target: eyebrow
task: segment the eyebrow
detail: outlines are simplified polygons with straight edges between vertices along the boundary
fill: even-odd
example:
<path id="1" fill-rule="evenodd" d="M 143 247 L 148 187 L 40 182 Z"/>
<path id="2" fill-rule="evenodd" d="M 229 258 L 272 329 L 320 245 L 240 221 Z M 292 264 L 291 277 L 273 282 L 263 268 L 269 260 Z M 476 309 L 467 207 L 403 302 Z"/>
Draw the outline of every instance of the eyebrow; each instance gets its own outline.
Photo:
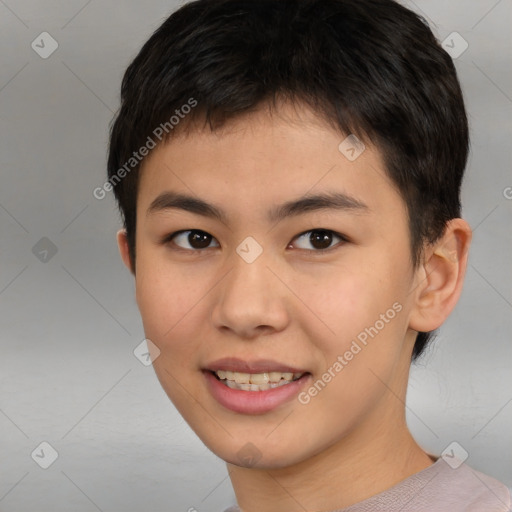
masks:
<path id="1" fill-rule="evenodd" d="M 267 215 L 267 220 L 271 223 L 278 222 L 286 218 L 296 216 L 310 212 L 324 210 L 334 210 L 358 213 L 370 213 L 370 208 L 359 200 L 347 194 L 340 192 L 325 192 L 320 194 L 312 195 L 307 194 L 297 199 L 286 202 L 270 209 Z M 155 198 L 146 211 L 146 215 L 152 214 L 170 209 L 179 209 L 209 218 L 215 219 L 227 224 L 227 215 L 221 208 L 196 197 L 174 192 L 166 191 Z"/>

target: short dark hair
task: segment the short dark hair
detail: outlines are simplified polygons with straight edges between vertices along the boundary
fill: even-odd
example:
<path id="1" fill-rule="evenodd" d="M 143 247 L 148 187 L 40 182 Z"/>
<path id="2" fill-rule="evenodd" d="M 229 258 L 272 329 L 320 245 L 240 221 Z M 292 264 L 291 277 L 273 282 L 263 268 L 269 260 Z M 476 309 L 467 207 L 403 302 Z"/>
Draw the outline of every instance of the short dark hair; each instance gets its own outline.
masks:
<path id="1" fill-rule="evenodd" d="M 409 218 L 411 258 L 414 269 L 420 264 L 424 244 L 438 241 L 450 219 L 460 217 L 460 189 L 469 150 L 468 123 L 461 89 L 452 59 L 443 49 L 422 17 L 392 0 L 195 0 L 180 7 L 155 31 L 126 70 L 121 86 L 121 106 L 111 126 L 108 173 L 126 228 L 132 266 L 135 273 L 136 204 L 140 164 L 132 161 L 132 170 L 125 165 L 137 150 L 148 142 L 156 127 L 164 127 L 162 141 L 202 120 L 214 130 L 240 114 L 256 110 L 265 105 L 276 105 L 277 100 L 288 100 L 309 106 L 335 128 L 374 145 L 381 152 L 387 173 L 406 203 Z M 434 332 L 418 333 L 413 352 L 413 360 L 417 359 Z M 196 106 L 174 124 L 168 120 L 185 105 L 190 104 L 192 98 Z"/>

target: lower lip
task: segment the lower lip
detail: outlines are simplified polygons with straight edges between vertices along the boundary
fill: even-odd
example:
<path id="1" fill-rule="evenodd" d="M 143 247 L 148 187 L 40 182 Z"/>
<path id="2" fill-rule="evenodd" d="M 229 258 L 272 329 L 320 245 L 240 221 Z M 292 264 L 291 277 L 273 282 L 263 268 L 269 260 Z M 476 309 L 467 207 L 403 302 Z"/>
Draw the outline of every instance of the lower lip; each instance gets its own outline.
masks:
<path id="1" fill-rule="evenodd" d="M 228 409 L 238 413 L 249 414 L 262 414 L 273 410 L 279 406 L 295 397 L 311 378 L 311 374 L 306 374 L 294 381 L 288 384 L 262 391 L 246 391 L 229 388 L 219 380 L 209 371 L 203 371 L 210 391 L 214 398 L 222 405 Z"/>

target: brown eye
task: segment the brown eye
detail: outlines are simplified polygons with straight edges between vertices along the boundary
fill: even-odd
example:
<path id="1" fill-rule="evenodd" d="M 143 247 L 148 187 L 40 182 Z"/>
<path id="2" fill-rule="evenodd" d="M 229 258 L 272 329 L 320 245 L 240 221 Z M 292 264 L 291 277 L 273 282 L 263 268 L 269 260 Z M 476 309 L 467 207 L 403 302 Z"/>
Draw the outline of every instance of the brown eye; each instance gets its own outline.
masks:
<path id="1" fill-rule="evenodd" d="M 304 233 L 295 238 L 303 243 L 303 247 L 298 247 L 301 249 L 317 252 L 325 251 L 334 247 L 332 243 L 338 239 L 342 242 L 347 241 L 346 238 L 330 230 L 316 229 Z"/>
<path id="2" fill-rule="evenodd" d="M 199 250 L 208 248 L 214 238 L 213 236 L 203 231 L 197 230 L 189 230 L 187 231 L 180 231 L 170 236 L 166 241 L 168 242 L 172 241 L 176 245 L 181 248 L 187 250 Z"/>
<path id="3" fill-rule="evenodd" d="M 327 249 L 331 245 L 333 237 L 331 233 L 323 231 L 315 231 L 310 233 L 310 241 L 313 246 L 317 249 Z"/>
<path id="4" fill-rule="evenodd" d="M 192 247 L 201 249 L 207 247 L 211 242 L 212 236 L 206 233 L 202 232 L 190 232 L 188 235 L 188 241 Z"/>

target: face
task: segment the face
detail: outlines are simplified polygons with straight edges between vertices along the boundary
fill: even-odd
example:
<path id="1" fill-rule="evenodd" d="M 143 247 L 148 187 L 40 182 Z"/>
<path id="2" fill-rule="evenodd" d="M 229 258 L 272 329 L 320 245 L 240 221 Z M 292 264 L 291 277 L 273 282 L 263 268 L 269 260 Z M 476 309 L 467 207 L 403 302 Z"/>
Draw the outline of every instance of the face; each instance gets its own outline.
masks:
<path id="1" fill-rule="evenodd" d="M 185 420 L 211 450 L 226 461 L 242 466 L 274 468 L 297 464 L 360 435 L 361 441 L 403 405 L 387 389 L 405 388 L 414 336 L 409 324 L 416 281 L 411 264 L 406 206 L 386 175 L 377 149 L 368 146 L 354 161 L 351 149 L 338 149 L 345 138 L 305 109 L 297 112 L 283 105 L 278 115 L 262 110 L 231 122 L 219 132 L 196 131 L 154 149 L 145 162 L 138 192 L 136 246 L 136 294 L 146 336 L 153 344 L 153 365 L 160 383 Z M 191 200 L 179 201 L 177 195 L 188 196 Z M 221 370 L 216 377 L 211 370 Z"/>

